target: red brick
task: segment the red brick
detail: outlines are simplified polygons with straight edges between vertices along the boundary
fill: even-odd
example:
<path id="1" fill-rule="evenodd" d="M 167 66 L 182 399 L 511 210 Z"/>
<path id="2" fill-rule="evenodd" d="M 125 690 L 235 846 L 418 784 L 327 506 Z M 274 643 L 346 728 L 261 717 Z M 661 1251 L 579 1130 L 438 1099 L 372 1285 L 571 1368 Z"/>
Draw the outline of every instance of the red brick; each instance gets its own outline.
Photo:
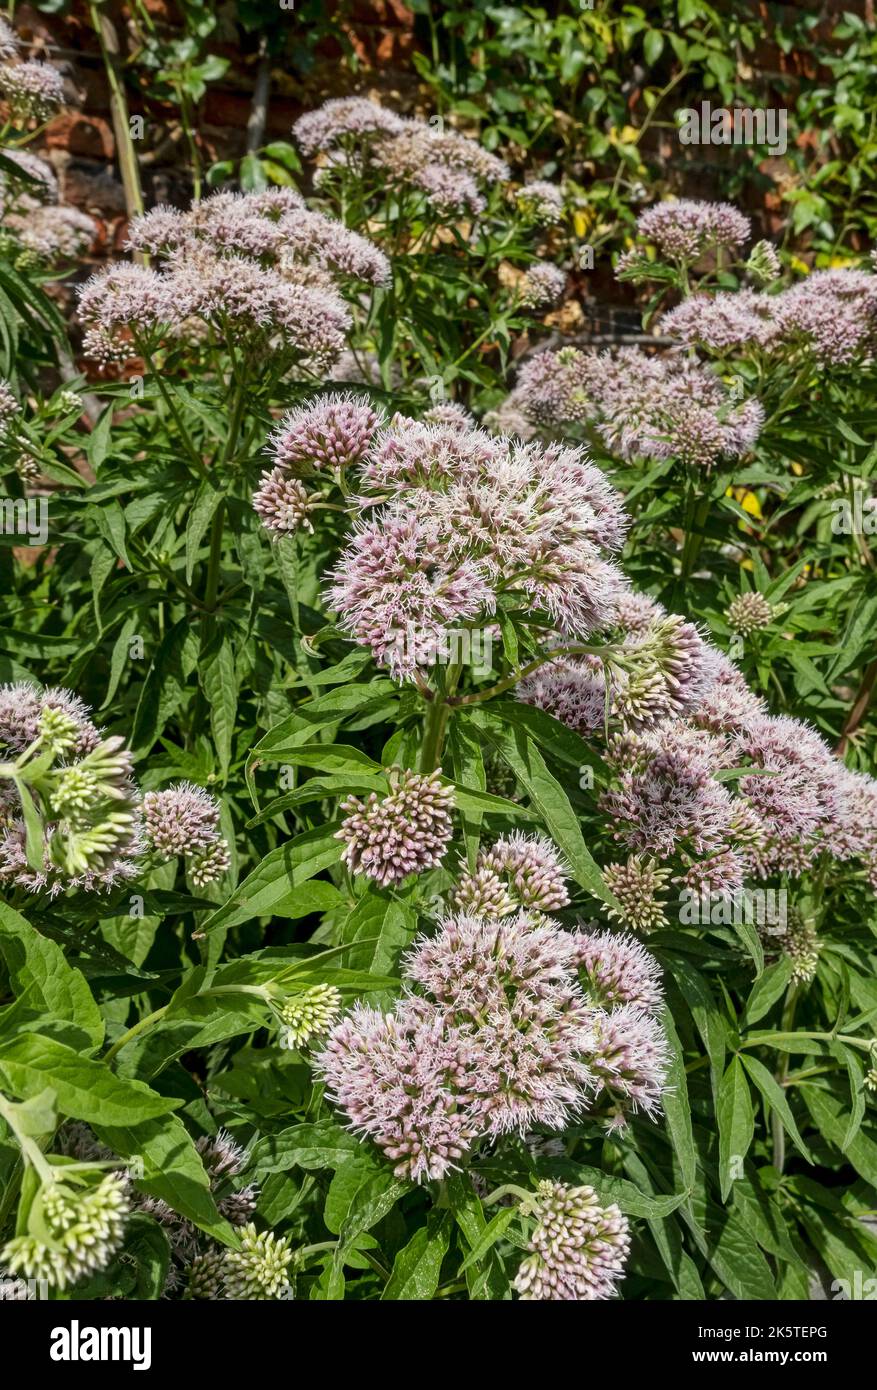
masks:
<path id="1" fill-rule="evenodd" d="M 108 120 L 96 115 L 86 115 L 72 110 L 63 113 L 50 123 L 45 133 L 44 140 L 47 147 L 67 149 L 71 154 L 92 158 L 111 160 L 114 156 L 115 146 L 111 125 Z"/>

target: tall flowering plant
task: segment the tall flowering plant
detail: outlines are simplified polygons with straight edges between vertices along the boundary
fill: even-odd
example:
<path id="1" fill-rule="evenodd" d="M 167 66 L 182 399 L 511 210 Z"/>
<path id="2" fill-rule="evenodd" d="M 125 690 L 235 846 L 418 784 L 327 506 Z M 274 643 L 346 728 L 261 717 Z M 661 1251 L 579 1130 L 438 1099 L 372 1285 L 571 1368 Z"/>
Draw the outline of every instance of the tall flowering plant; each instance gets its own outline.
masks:
<path id="1" fill-rule="evenodd" d="M 81 286 L 77 343 L 99 404 L 90 431 L 61 396 L 6 388 L 0 406 L 29 501 L 47 500 L 53 545 L 19 566 L 0 636 L 0 946 L 4 967 L 0 1045 L 1 1281 L 5 1296 L 262 1300 L 796 1298 L 874 1258 L 875 1240 L 861 1218 L 873 1205 L 875 785 L 860 747 L 868 701 L 840 751 L 826 738 L 846 707 L 806 633 L 837 556 L 799 557 L 776 517 L 776 542 L 752 540 L 753 459 L 772 426 L 769 390 L 737 390 L 726 365 L 689 349 L 595 357 L 572 347 L 523 360 L 510 401 L 493 411 L 490 353 L 524 304 L 516 287 L 496 312 L 491 300 L 503 258 L 548 268 L 558 189 L 537 181 L 512 189 L 500 161 L 461 135 L 346 98 L 301 118 L 296 139 L 319 163 L 316 205 L 292 188 L 210 195 L 186 209 L 156 208 L 131 223 L 131 261 L 109 264 Z M 640 238 L 661 253 L 668 317 L 723 294 L 748 228 L 739 212 L 695 206 L 644 218 Z M 454 270 L 426 313 L 424 263 L 448 245 Z M 761 248 L 737 297 L 770 298 L 771 257 Z M 814 373 L 816 329 L 796 330 L 787 370 Z M 754 579 L 715 617 L 719 587 L 741 571 Z M 658 261 L 636 251 L 620 270 L 635 277 Z M 795 682 L 774 655 L 774 640 L 788 648 Z M 431 391 L 432 378 L 486 390 Z"/>

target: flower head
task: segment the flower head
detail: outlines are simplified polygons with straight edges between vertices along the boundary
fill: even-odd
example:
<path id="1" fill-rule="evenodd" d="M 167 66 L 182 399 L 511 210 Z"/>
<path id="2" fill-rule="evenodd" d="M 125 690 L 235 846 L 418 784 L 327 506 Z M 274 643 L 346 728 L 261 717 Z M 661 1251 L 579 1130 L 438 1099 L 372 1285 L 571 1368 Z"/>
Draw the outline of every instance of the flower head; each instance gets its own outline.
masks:
<path id="1" fill-rule="evenodd" d="M 545 225 L 554 224 L 562 220 L 564 205 L 563 190 L 557 185 L 544 180 L 535 180 L 516 190 L 515 199 L 519 208 L 535 221 Z"/>
<path id="2" fill-rule="evenodd" d="M 344 469 L 358 465 L 368 450 L 379 423 L 379 417 L 366 398 L 346 393 L 329 395 L 286 414 L 272 432 L 269 443 L 269 450 L 276 464 L 286 469 Z"/>
<path id="3" fill-rule="evenodd" d="M 272 1232 L 258 1232 L 254 1224 L 250 1223 L 239 1231 L 241 1249 L 226 1251 L 223 1272 L 224 1293 L 226 1298 L 233 1300 L 273 1300 L 283 1297 L 289 1286 L 290 1270 L 295 1255 L 286 1237 L 278 1237 Z"/>
<path id="4" fill-rule="evenodd" d="M 5 60 L 16 56 L 18 42 L 16 34 L 9 24 L 4 19 L 0 19 L 0 59 Z"/>
<path id="5" fill-rule="evenodd" d="M 60 73 L 48 63 L 36 61 L 26 61 L 0 67 L 0 96 L 8 105 L 15 119 L 42 122 L 48 119 L 64 101 L 63 83 Z"/>
<path id="6" fill-rule="evenodd" d="M 443 785 L 438 772 L 423 775 L 404 769 L 390 769 L 391 791 L 380 799 L 373 791 L 365 803 L 354 797 L 347 798 L 340 807 L 347 815 L 335 837 L 345 841 L 343 859 L 352 872 L 364 874 L 382 886 L 401 881 L 412 873 L 420 873 L 440 863 L 452 836 L 453 789 Z"/>
<path id="7" fill-rule="evenodd" d="M 309 490 L 301 480 L 291 476 L 281 466 L 261 475 L 259 487 L 253 496 L 253 506 L 266 530 L 276 536 L 290 535 L 299 530 L 313 531 L 312 511 L 321 498 L 320 492 Z"/>
<path id="8" fill-rule="evenodd" d="M 278 1015 L 285 1038 L 292 1047 L 298 1048 L 310 1041 L 313 1036 L 326 1032 L 339 1013 L 341 1006 L 341 993 L 334 985 L 317 984 L 299 993 L 288 996 L 278 1010 Z"/>
<path id="9" fill-rule="evenodd" d="M 195 886 L 204 886 L 222 877 L 229 865 L 228 845 L 219 829 L 220 807 L 216 799 L 203 789 L 187 781 L 159 792 L 147 792 L 143 799 L 144 827 L 147 840 L 157 854 L 166 860 L 183 854 L 187 858 Z"/>
<path id="10" fill-rule="evenodd" d="M 521 283 L 520 294 L 521 302 L 524 306 L 535 309 L 557 303 L 563 296 L 567 281 L 566 273 L 559 267 L 550 263 L 539 261 L 530 266 Z"/>
<path id="11" fill-rule="evenodd" d="M 723 458 L 736 458 L 753 448 L 765 415 L 758 401 L 733 402 L 726 387 L 714 371 L 679 354 L 652 356 L 637 348 L 623 348 L 606 353 L 584 352 L 572 347 L 535 354 L 520 370 L 516 387 L 508 399 L 509 407 L 519 410 L 528 418 L 540 424 L 593 423 L 611 451 L 627 461 L 674 458 L 689 466 L 707 470 Z"/>
<path id="12" fill-rule="evenodd" d="M 579 930 L 574 936 L 577 964 L 590 1000 L 597 1008 L 608 1009 L 623 1005 L 633 1005 L 650 1014 L 657 1013 L 663 998 L 660 984 L 660 968 L 657 962 L 636 939 L 629 935 L 613 931 L 591 932 Z"/>
<path id="13" fill-rule="evenodd" d="M 746 264 L 746 268 L 752 278 L 760 285 L 767 285 L 779 277 L 782 272 L 782 266 L 776 249 L 772 243 L 762 239 L 753 248 Z"/>
<path id="14" fill-rule="evenodd" d="M 679 199 L 660 203 L 645 210 L 637 219 L 637 231 L 640 238 L 654 244 L 663 256 L 693 263 L 709 250 L 717 248 L 737 250 L 751 235 L 751 221 L 730 204 L 686 199 Z"/>
<path id="15" fill-rule="evenodd" d="M 588 1060 L 591 1069 L 617 1107 L 612 1128 L 623 1128 L 627 1111 L 640 1112 L 653 1116 L 659 1111 L 670 1059 L 665 1036 L 657 1020 L 635 1004 L 627 1004 L 594 1016 L 596 1042 Z"/>
<path id="16" fill-rule="evenodd" d="M 73 208 L 62 206 L 34 207 L 24 213 L 7 216 L 6 223 L 16 234 L 22 246 L 40 260 L 51 264 L 78 259 L 87 252 L 96 235 L 97 225 L 91 217 Z"/>
<path id="17" fill-rule="evenodd" d="M 62 1175 L 57 1182 L 42 1187 L 31 1208 L 28 1231 L 11 1239 L 0 1252 L 0 1258 L 13 1273 L 21 1273 L 25 1279 L 43 1280 L 62 1291 L 91 1272 L 104 1270 L 121 1246 L 130 1205 L 125 1180 L 116 1174 L 108 1174 L 92 1185 L 82 1188 L 63 1181 Z"/>
<path id="18" fill-rule="evenodd" d="M 479 853 L 473 873 L 463 871 L 454 893 L 454 906 L 461 911 L 488 916 L 504 916 L 521 909 L 547 913 L 563 908 L 570 901 L 565 884 L 569 872 L 551 841 L 546 837 L 529 836 L 520 832 L 498 839 L 489 849 Z"/>
<path id="19" fill-rule="evenodd" d="M 51 167 L 46 161 L 26 149 L 5 148 L 2 152 L 5 158 L 20 169 L 26 177 L 20 180 L 21 190 L 12 203 L 12 210 L 20 211 L 45 203 L 57 203 L 59 190 L 57 179 Z M 17 187 L 18 181 L 14 174 L 4 170 L 0 177 L 0 196 L 5 202 L 8 198 L 8 185 L 11 180 Z"/>
<path id="20" fill-rule="evenodd" d="M 393 1163 L 396 1174 L 416 1181 L 442 1178 L 452 1171 L 485 1126 L 478 1090 L 478 1056 L 471 1042 L 448 1024 L 441 1009 L 410 997 L 399 1002 L 393 1014 L 384 1014 L 359 1003 L 331 1032 L 325 1048 L 315 1059 L 317 1073 L 325 1083 L 327 1097 L 346 1112 L 353 1127 L 368 1135 Z"/>
<path id="21" fill-rule="evenodd" d="M 616 1205 L 602 1207 L 593 1188 L 588 1186 L 572 1187 L 548 1179 L 538 1183 L 535 1200 L 528 1206 L 537 1220 L 528 1242 L 529 1253 L 520 1266 L 513 1285 L 522 1300 L 551 1300 L 588 1301 L 605 1300 L 613 1296 L 623 1275 L 629 1248 L 628 1224 Z"/>
<path id="22" fill-rule="evenodd" d="M 744 592 L 734 597 L 725 614 L 731 627 L 743 637 L 748 637 L 754 632 L 770 625 L 774 618 L 776 608 L 759 592 Z"/>
<path id="23" fill-rule="evenodd" d="M 667 925 L 667 918 L 659 896 L 666 888 L 671 876 L 670 871 L 663 868 L 652 858 L 631 855 L 625 862 L 606 865 L 603 870 L 604 880 L 618 903 L 618 908 L 609 908 L 609 915 L 616 917 L 633 930 L 645 933 Z"/>
<path id="24" fill-rule="evenodd" d="M 386 512 L 357 531 L 332 574 L 327 601 L 339 614 L 339 625 L 357 641 L 371 647 L 376 661 L 387 665 L 396 679 L 410 678 L 420 665 L 432 665 L 440 652 L 446 648 L 451 630 L 495 606 L 494 592 L 474 560 L 445 558 L 437 548 L 435 524 L 404 509 Z"/>
<path id="25" fill-rule="evenodd" d="M 378 134 L 395 133 L 405 128 L 404 119 L 364 97 L 331 98 L 317 109 L 306 113 L 295 122 L 293 132 L 304 153 L 309 156 L 331 149 L 350 140 L 358 142 Z"/>
<path id="26" fill-rule="evenodd" d="M 476 425 L 475 417 L 462 405 L 453 401 L 443 401 L 432 406 L 423 413 L 423 421 L 427 424 L 441 426 L 448 426 L 456 430 L 466 433 L 475 429 Z"/>

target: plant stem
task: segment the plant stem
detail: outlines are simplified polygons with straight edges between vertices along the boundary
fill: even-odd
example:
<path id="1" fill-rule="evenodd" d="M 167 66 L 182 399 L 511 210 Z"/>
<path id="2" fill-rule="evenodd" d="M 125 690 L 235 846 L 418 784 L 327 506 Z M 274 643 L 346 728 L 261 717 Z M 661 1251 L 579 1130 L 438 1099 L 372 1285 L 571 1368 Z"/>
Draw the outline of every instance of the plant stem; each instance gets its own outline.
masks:
<path id="1" fill-rule="evenodd" d="M 204 602 L 205 608 L 212 613 L 215 612 L 219 585 L 224 533 L 224 521 L 225 503 L 223 499 L 217 506 L 211 523 L 210 548 Z"/>
<path id="2" fill-rule="evenodd" d="M 170 1007 L 168 1003 L 141 1019 L 124 1033 L 108 1050 L 104 1056 L 103 1061 L 109 1064 L 121 1050 L 126 1045 L 148 1027 L 162 1018 Z"/>
<path id="3" fill-rule="evenodd" d="M 784 1171 L 785 1159 L 785 1130 L 781 1119 L 775 1107 L 771 1107 L 771 1124 L 774 1166 L 781 1175 Z M 782 1031 L 791 1032 L 793 1027 L 795 1008 L 799 987 L 795 984 L 789 984 L 781 1022 Z M 775 1078 L 782 1089 L 785 1085 L 790 1067 L 790 1053 L 783 1053 Z"/>
<path id="4" fill-rule="evenodd" d="M 450 709 L 446 700 L 437 696 L 431 703 L 427 705 L 424 728 L 424 738 L 421 750 L 420 771 L 425 774 L 434 771 L 440 764 L 443 745 L 450 713 Z"/>
<path id="5" fill-rule="evenodd" d="M 0 1115 L 16 1139 L 24 1159 L 35 1169 L 43 1183 L 51 1183 L 54 1179 L 52 1167 L 34 1139 L 26 1134 L 16 1123 L 15 1114 L 15 1106 L 0 1095 Z"/>
<path id="6" fill-rule="evenodd" d="M 99 11 L 97 4 L 89 3 L 90 17 L 98 39 L 110 89 L 110 109 L 128 217 L 144 213 L 144 203 L 138 163 L 133 143 L 128 106 L 123 84 L 119 75 L 119 40 L 114 24 L 106 13 Z M 137 256 L 143 262 L 149 261 L 147 256 Z"/>
<path id="7" fill-rule="evenodd" d="M 420 768 L 422 773 L 432 772 L 440 766 L 444 741 L 451 710 L 451 700 L 458 683 L 462 669 L 462 662 L 453 662 L 448 666 L 443 692 L 435 692 L 431 703 L 427 704 L 424 729 L 424 740 L 421 751 Z"/>
<path id="8" fill-rule="evenodd" d="M 836 750 L 839 756 L 843 756 L 850 741 L 858 728 L 868 709 L 877 678 L 877 657 L 867 667 L 857 694 L 843 728 Z"/>

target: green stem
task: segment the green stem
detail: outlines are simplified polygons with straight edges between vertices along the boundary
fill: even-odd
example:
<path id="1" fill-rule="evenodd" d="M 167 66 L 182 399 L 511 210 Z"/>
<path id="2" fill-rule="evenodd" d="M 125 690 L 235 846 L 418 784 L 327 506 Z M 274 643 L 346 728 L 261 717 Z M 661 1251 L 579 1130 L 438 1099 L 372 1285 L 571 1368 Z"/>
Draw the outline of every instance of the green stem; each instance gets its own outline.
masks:
<path id="1" fill-rule="evenodd" d="M 435 692 L 431 701 L 427 704 L 424 727 L 424 740 L 421 751 L 420 768 L 422 773 L 430 773 L 440 767 L 445 736 L 451 711 L 452 696 L 457 687 L 462 669 L 462 662 L 451 662 L 448 667 L 443 689 Z"/>
<path id="2" fill-rule="evenodd" d="M 225 503 L 223 499 L 217 506 L 211 524 L 210 547 L 204 605 L 209 612 L 215 612 L 217 601 L 224 534 L 224 521 Z"/>
<path id="3" fill-rule="evenodd" d="M 553 649 L 549 652 L 542 655 L 485 690 L 465 696 L 448 698 L 447 703 L 454 708 L 482 703 L 503 693 L 514 686 L 544 665 L 570 655 L 597 655 L 603 657 L 612 656 L 617 649 L 611 645 L 597 646 L 582 644 L 575 644 L 570 646 Z"/>
<path id="4" fill-rule="evenodd" d="M 424 738 L 421 750 L 420 769 L 422 773 L 432 772 L 440 765 L 442 750 L 450 713 L 448 702 L 438 696 L 427 706 L 424 727 Z"/>
<path id="5" fill-rule="evenodd" d="M 145 1016 L 123 1034 L 108 1050 L 103 1059 L 108 1065 L 126 1045 L 147 1028 L 162 1018 L 171 1005 L 167 1004 Z"/>
<path id="6" fill-rule="evenodd" d="M 785 1163 L 785 1128 L 776 1107 L 771 1107 L 771 1125 L 774 1166 L 779 1173 L 783 1174 Z M 798 986 L 792 983 L 788 989 L 782 1017 L 782 1031 L 791 1032 L 793 1026 L 795 1009 L 798 993 Z M 790 1053 L 784 1053 L 776 1074 L 776 1079 L 781 1088 L 785 1087 L 790 1067 L 791 1057 Z"/>
<path id="7" fill-rule="evenodd" d="M 154 379 L 164 402 L 180 433 L 180 438 L 201 476 L 206 476 L 207 471 L 203 461 L 196 449 L 189 433 L 172 397 L 165 386 L 162 376 L 157 367 L 152 356 L 142 343 L 138 342 L 135 335 L 135 345 L 140 355 L 144 358 L 151 375 Z"/>
<path id="8" fill-rule="evenodd" d="M 15 1137 L 23 1157 L 35 1170 L 44 1184 L 54 1182 L 54 1173 L 52 1167 L 34 1139 L 23 1131 L 15 1121 L 15 1106 L 0 1095 L 0 1114 L 8 1127 Z"/>
<path id="9" fill-rule="evenodd" d="M 110 91 L 110 109 L 127 209 L 129 218 L 144 211 L 144 203 L 137 159 L 132 137 L 129 112 L 125 91 L 119 75 L 119 43 L 116 30 L 110 18 L 99 10 L 96 3 L 88 3 L 91 21 L 98 39 Z M 138 257 L 145 262 L 149 257 Z"/>

